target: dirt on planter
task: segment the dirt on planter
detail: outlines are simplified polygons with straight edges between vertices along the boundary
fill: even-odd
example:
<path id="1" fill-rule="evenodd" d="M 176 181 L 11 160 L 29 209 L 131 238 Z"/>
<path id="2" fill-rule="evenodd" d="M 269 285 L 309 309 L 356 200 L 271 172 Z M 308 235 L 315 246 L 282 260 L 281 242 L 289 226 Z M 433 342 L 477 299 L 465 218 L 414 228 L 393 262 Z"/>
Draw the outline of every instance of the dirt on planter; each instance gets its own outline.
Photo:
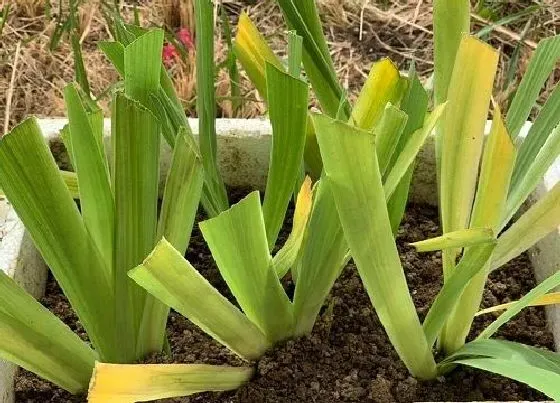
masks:
<path id="1" fill-rule="evenodd" d="M 210 403 L 383 402 L 446 401 L 489 401 L 546 400 L 545 396 L 520 383 L 482 371 L 459 368 L 444 378 L 429 382 L 420 382 L 410 376 L 391 345 L 372 307 L 353 264 L 349 264 L 337 281 L 311 335 L 300 339 L 287 341 L 266 354 L 256 365 L 255 378 L 237 391 L 218 393 L 205 393 L 190 397 L 161 400 L 167 403 Z M 409 287 L 422 320 L 441 285 L 441 256 L 439 252 L 423 254 L 416 253 L 407 243 L 439 235 L 436 209 L 424 206 L 410 206 L 398 235 L 399 252 L 404 265 Z M 171 358 L 160 355 L 149 357 L 148 362 L 206 363 L 222 365 L 246 365 L 180 315 L 172 312 L 168 324 L 168 334 L 173 354 Z M 516 300 L 534 287 L 535 281 L 529 261 L 525 253 L 500 270 L 492 274 L 484 293 L 483 307 Z M 547 327 L 543 308 L 529 308 L 501 328 L 498 337 L 553 349 L 553 338 Z M 16 381 L 16 402 L 38 403 L 55 402 L 59 403 L 84 402 L 85 397 L 74 397 L 25 371 L 21 371 Z M 187 257 L 213 285 L 229 298 L 234 299 L 219 274 L 199 230 L 194 229 Z M 51 278 L 43 303 L 85 338 L 83 330 L 55 282 Z M 471 338 L 497 316 L 490 314 L 476 319 Z M 288 218 L 281 240 L 285 239 L 291 224 Z M 287 281 L 288 290 L 294 286 Z"/>

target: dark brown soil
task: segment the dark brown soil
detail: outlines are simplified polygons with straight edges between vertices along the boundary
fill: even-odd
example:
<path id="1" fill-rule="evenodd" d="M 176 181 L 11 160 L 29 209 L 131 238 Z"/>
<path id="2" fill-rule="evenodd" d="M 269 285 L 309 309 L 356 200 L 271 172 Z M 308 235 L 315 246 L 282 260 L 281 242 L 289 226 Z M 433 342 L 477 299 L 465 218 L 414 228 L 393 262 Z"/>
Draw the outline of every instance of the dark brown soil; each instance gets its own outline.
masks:
<path id="1" fill-rule="evenodd" d="M 443 379 L 431 382 L 419 382 L 409 375 L 390 344 L 363 288 L 353 264 L 349 264 L 337 281 L 311 336 L 287 342 L 271 351 L 256 364 L 256 375 L 252 381 L 237 391 L 218 394 L 205 394 L 179 399 L 169 399 L 164 402 L 199 403 L 378 402 L 449 401 L 485 401 L 546 400 L 544 396 L 524 385 L 495 375 L 471 369 L 459 368 Z M 419 313 L 423 317 L 441 285 L 441 264 L 439 252 L 419 255 L 407 243 L 438 235 L 437 211 L 429 206 L 410 206 L 398 236 L 399 249 L 411 291 Z M 171 313 L 168 325 L 168 332 L 173 355 L 172 359 L 162 356 L 150 357 L 150 362 L 171 362 L 243 365 L 243 363 L 178 314 Z M 517 299 L 533 287 L 535 282 L 527 256 L 523 255 L 492 276 L 485 291 L 483 305 L 489 306 Z M 540 308 L 529 308 L 500 330 L 499 337 L 553 349 L 552 335 L 547 331 L 544 311 Z M 83 397 L 72 397 L 23 370 L 16 382 L 16 402 L 85 402 Z M 232 297 L 218 272 L 199 232 L 195 229 L 187 257 L 223 294 Z M 43 303 L 79 332 L 83 332 L 55 283 L 51 279 Z M 476 319 L 473 335 L 492 321 L 494 316 L 489 315 Z"/>

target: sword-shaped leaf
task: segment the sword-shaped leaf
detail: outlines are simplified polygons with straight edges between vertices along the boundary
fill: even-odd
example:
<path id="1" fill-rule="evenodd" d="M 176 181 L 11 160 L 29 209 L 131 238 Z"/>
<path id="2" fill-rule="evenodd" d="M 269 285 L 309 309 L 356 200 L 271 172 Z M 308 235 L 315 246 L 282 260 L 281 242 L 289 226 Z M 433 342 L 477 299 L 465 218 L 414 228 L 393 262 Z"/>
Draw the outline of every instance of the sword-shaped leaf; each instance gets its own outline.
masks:
<path id="1" fill-rule="evenodd" d="M 0 356 L 52 382 L 73 393 L 81 392 L 86 390 L 97 354 L 70 329 L 0 270 Z"/>
<path id="2" fill-rule="evenodd" d="M 307 123 L 308 87 L 306 83 L 278 69 L 270 64 L 266 64 L 266 73 L 269 113 L 273 131 L 271 155 L 265 195 L 262 209 L 264 217 L 269 249 L 273 249 L 284 220 L 287 207 L 292 196 L 303 160 Z"/>
<path id="3" fill-rule="evenodd" d="M 245 198 L 230 208 L 214 218 L 200 223 L 200 228 L 221 273 L 240 306 L 249 319 L 256 324 L 272 343 L 286 338 L 291 335 L 293 321 L 292 306 L 282 286 L 274 269 L 268 246 L 261 206 L 259 192 L 253 192 Z"/>
<path id="4" fill-rule="evenodd" d="M 112 286 L 107 279 L 105 264 L 85 226 L 74 201 L 59 171 L 35 119 L 29 118 L 0 139 L 0 185 L 30 234 L 33 240 L 79 317 L 95 347 L 103 359 L 115 359 L 119 354 L 115 345 L 114 308 Z"/>
<path id="5" fill-rule="evenodd" d="M 424 334 L 409 291 L 404 273 L 393 238 L 374 146 L 374 138 L 372 134 L 321 115 L 315 115 L 314 119 L 327 177 L 327 185 L 333 196 L 348 245 L 366 289 L 381 321 L 393 345 L 413 375 L 422 378 L 432 378 L 435 372 L 435 361 Z"/>
<path id="6" fill-rule="evenodd" d="M 234 390 L 238 388 L 250 379 L 253 373 L 253 369 L 248 367 L 232 367 L 197 364 L 165 364 L 127 365 L 96 363 L 90 387 L 88 398 L 88 403 L 132 403 L 186 396 L 202 392 Z"/>
<path id="7" fill-rule="evenodd" d="M 141 265 L 129 272 L 129 276 L 141 286 L 168 306 L 172 307 L 191 321 L 216 340 L 224 345 L 240 356 L 248 360 L 258 359 L 270 345 L 261 331 L 237 308 L 224 297 L 193 267 L 183 257 L 170 243 L 163 239 Z"/>

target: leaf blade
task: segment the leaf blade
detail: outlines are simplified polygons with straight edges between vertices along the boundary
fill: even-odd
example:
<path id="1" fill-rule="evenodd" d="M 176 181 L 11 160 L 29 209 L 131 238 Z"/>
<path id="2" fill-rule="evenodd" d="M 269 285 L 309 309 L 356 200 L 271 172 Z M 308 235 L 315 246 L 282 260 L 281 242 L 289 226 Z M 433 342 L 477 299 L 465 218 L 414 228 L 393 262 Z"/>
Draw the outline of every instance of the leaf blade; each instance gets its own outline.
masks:
<path id="1" fill-rule="evenodd" d="M 88 397 L 89 403 L 99 403 L 114 402 L 129 403 L 186 396 L 207 391 L 223 391 L 236 389 L 250 379 L 254 369 L 247 367 L 231 367 L 200 364 L 159 364 L 127 365 L 96 363 Z"/>
<path id="2" fill-rule="evenodd" d="M 197 272 L 167 240 L 162 239 L 142 264 L 129 272 L 130 278 L 167 305 L 175 309 L 220 343 L 224 345 L 243 358 L 250 360 L 259 358 L 269 346 L 264 334 L 241 312 L 215 289 L 210 284 L 206 279 Z"/>

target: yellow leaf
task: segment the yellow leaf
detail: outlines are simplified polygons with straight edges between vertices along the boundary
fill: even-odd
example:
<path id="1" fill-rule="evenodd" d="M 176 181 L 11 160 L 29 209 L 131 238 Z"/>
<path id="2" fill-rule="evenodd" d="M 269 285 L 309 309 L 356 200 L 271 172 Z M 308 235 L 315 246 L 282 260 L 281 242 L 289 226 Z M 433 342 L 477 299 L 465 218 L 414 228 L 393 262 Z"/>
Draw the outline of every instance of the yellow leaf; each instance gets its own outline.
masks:
<path id="1" fill-rule="evenodd" d="M 300 249 L 306 229 L 312 206 L 313 196 L 311 179 L 306 177 L 298 194 L 294 213 L 292 230 L 287 240 L 282 248 L 273 258 L 273 266 L 279 278 L 283 277 L 293 265 Z"/>
<path id="2" fill-rule="evenodd" d="M 383 113 L 388 102 L 397 106 L 405 90 L 406 80 L 401 80 L 399 71 L 393 63 L 388 59 L 385 59 L 373 64 L 367 79 L 362 89 L 354 107 L 350 123 L 360 128 L 368 131 L 374 128 Z"/>
<path id="3" fill-rule="evenodd" d="M 155 364 L 133 365 L 109 364 L 97 362 L 91 380 L 88 398 L 89 403 L 127 403 L 151 401 L 158 399 L 186 396 L 201 392 L 234 390 L 250 379 L 254 369 L 247 367 L 232 367 L 195 364 Z"/>
<path id="4" fill-rule="evenodd" d="M 552 293 L 546 294 L 538 298 L 529 304 L 529 306 L 544 306 L 558 304 L 560 303 L 560 292 L 554 292 Z M 513 302 L 498 305 L 481 310 L 475 315 L 478 316 L 499 311 L 507 309 L 519 301 L 515 301 Z"/>

